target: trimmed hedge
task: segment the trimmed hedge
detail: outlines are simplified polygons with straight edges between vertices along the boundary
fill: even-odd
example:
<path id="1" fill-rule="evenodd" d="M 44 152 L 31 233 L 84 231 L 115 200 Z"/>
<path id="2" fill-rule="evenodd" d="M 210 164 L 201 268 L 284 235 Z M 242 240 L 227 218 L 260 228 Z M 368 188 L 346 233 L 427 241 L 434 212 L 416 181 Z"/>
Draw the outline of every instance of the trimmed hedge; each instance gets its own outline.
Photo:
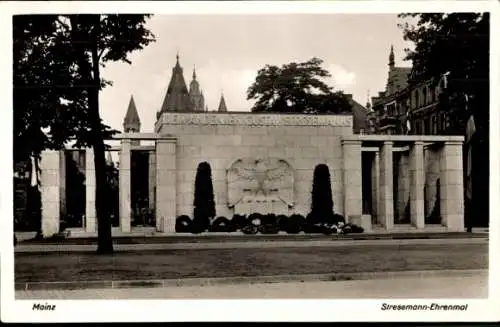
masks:
<path id="1" fill-rule="evenodd" d="M 211 220 L 216 216 L 214 195 L 210 163 L 205 162 L 201 162 L 198 166 L 195 181 L 195 189 L 193 207 L 194 205 L 193 218 L 193 232 L 200 233 L 209 229 Z"/>
<path id="2" fill-rule="evenodd" d="M 333 202 L 329 167 L 325 164 L 319 164 L 314 168 L 312 191 L 311 211 L 310 220 L 311 218 L 310 224 L 325 223 L 330 223 L 334 213 L 333 210 L 334 203 Z"/>

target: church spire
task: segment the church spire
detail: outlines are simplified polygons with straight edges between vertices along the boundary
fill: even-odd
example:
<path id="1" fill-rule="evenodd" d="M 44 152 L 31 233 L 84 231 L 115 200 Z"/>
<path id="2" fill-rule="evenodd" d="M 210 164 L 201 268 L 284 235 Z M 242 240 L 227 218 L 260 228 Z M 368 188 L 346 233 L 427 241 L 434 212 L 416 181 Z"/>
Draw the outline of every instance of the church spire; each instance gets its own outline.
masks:
<path id="1" fill-rule="evenodd" d="M 180 65 L 179 58 L 179 53 L 177 53 L 176 58 L 176 65 L 173 67 L 171 79 L 161 108 L 160 113 L 167 112 L 188 112 L 193 111 L 193 105 L 189 96 L 189 92 L 183 75 L 183 70 Z"/>
<path id="2" fill-rule="evenodd" d="M 193 78 L 190 84 L 189 95 L 191 102 L 193 107 L 192 108 L 193 111 L 200 112 L 204 111 L 205 100 L 199 83 L 196 79 L 197 75 L 196 74 L 196 69 L 194 66 L 193 71 Z"/>
<path id="3" fill-rule="evenodd" d="M 131 96 L 126 114 L 124 120 L 123 124 L 123 128 L 125 133 L 130 132 L 140 132 L 140 128 L 141 124 L 140 121 L 133 96 Z"/>
<path id="4" fill-rule="evenodd" d="M 224 95 L 225 94 L 221 93 L 220 104 L 219 102 L 218 112 L 227 112 L 227 109 L 225 101 Z"/>
<path id="5" fill-rule="evenodd" d="M 391 47 L 389 57 L 389 66 L 390 68 L 394 68 L 395 66 L 395 62 L 394 49 L 392 44 Z"/>

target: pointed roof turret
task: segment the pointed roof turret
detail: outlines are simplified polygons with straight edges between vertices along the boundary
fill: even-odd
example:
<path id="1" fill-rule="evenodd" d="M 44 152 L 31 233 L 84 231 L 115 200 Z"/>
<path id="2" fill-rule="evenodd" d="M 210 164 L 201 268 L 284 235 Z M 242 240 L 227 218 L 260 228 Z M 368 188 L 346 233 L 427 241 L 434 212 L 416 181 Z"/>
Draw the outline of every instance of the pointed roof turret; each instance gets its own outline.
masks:
<path id="1" fill-rule="evenodd" d="M 131 131 L 132 132 L 139 132 L 141 124 L 140 121 L 133 96 L 131 96 L 126 114 L 124 120 L 123 124 L 123 128 L 125 132 Z"/>
<path id="2" fill-rule="evenodd" d="M 224 95 L 222 92 L 219 105 L 218 110 L 218 112 L 227 112 L 227 109 L 224 97 Z"/>
<path id="3" fill-rule="evenodd" d="M 171 79 L 169 84 L 167 90 L 160 112 L 188 112 L 193 111 L 193 105 L 190 99 L 188 90 L 183 74 L 183 70 L 179 62 L 179 55 L 177 52 L 176 59 L 176 65 L 173 67 Z"/>
<path id="4" fill-rule="evenodd" d="M 395 62 L 394 49 L 392 44 L 391 47 L 389 57 L 389 67 L 393 68 L 395 66 Z"/>
<path id="5" fill-rule="evenodd" d="M 199 82 L 196 79 L 197 75 L 196 74 L 196 69 L 194 66 L 193 70 L 193 74 L 192 76 L 193 78 L 190 84 L 189 93 L 190 98 L 193 105 L 193 106 L 192 110 L 198 112 L 203 112 L 204 110 L 205 101 L 203 95 Z"/>

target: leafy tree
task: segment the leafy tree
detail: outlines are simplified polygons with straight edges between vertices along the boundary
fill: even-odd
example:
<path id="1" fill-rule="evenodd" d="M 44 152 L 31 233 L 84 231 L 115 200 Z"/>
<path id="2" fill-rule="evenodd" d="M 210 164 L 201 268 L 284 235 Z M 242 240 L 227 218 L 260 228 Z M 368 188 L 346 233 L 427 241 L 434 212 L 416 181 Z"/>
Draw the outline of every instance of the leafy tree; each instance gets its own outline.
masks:
<path id="1" fill-rule="evenodd" d="M 101 122 L 99 111 L 99 90 L 112 83 L 101 78 L 100 69 L 109 61 L 123 61 L 129 63 L 128 55 L 135 50 L 140 50 L 154 40 L 154 36 L 144 26 L 145 20 L 150 15 L 45 15 L 15 16 L 14 22 L 14 138 L 15 158 L 22 159 L 32 156 L 38 157 L 43 149 L 61 149 L 68 140 L 74 138 L 78 141 L 74 146 L 88 146 L 94 148 L 96 176 L 96 210 L 98 222 L 98 253 L 113 253 L 109 216 L 110 208 L 106 198 L 109 190 L 106 183 L 105 162 L 105 148 L 104 140 L 116 132 Z"/>
<path id="2" fill-rule="evenodd" d="M 310 217 L 314 220 L 311 222 L 307 222 L 312 224 L 319 223 L 327 223 L 332 221 L 334 213 L 333 210 L 333 204 L 332 194 L 330 174 L 328 166 L 324 164 L 318 164 L 315 168 L 313 175 L 312 200 L 311 203 L 311 213 Z"/>
<path id="3" fill-rule="evenodd" d="M 466 123 L 470 116 L 474 116 L 476 131 L 471 142 L 472 148 L 473 202 L 469 205 L 477 209 L 469 211 L 466 201 L 466 211 L 476 213 L 467 215 L 466 220 L 475 215 L 474 220 L 487 219 L 488 214 L 483 211 L 489 209 L 489 190 L 489 118 L 489 57 L 490 13 L 414 13 L 399 15 L 406 22 L 400 25 L 403 31 L 405 40 L 415 43 L 415 49 L 411 51 L 407 49 L 406 59 L 413 61 L 413 68 L 410 77 L 410 83 L 416 83 L 432 79 L 436 85 L 440 80 L 442 75 L 449 72 L 447 88 L 440 98 L 438 103 L 442 110 L 448 111 L 452 119 L 452 124 L 447 134 L 464 135 Z"/>
<path id="4" fill-rule="evenodd" d="M 193 232 L 199 232 L 206 231 L 208 228 L 210 223 L 210 219 L 213 219 L 216 215 L 211 169 L 209 163 L 205 162 L 201 162 L 198 166 L 195 181 L 194 205 L 193 220 Z"/>
<path id="5" fill-rule="evenodd" d="M 331 87 L 321 80 L 331 76 L 327 70 L 321 68 L 322 60 L 317 58 L 313 58 L 308 61 L 300 63 L 292 63 L 286 64 L 281 67 L 271 65 L 267 65 L 258 71 L 255 82 L 251 85 L 247 91 L 247 100 L 253 99 L 257 101 L 251 110 L 255 112 L 284 112 L 307 113 L 335 113 L 350 112 L 351 106 L 348 100 L 341 91 L 333 92 Z"/>

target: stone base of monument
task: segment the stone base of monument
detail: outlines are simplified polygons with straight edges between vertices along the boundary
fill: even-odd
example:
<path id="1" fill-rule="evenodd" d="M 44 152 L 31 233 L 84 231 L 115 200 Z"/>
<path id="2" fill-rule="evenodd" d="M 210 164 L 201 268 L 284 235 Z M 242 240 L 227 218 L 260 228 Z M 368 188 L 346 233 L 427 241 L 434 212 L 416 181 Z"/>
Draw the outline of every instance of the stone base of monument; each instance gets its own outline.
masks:
<path id="1" fill-rule="evenodd" d="M 276 196 L 244 196 L 241 201 L 234 206 L 235 214 L 247 215 L 247 216 L 253 213 L 268 214 L 274 214 L 279 215 L 281 214 L 288 215 L 289 213 L 288 205 Z"/>
<path id="2" fill-rule="evenodd" d="M 349 216 L 348 222 L 354 225 L 356 225 L 363 228 L 364 232 L 369 232 L 372 230 L 371 215 L 351 215 L 353 216 Z"/>

